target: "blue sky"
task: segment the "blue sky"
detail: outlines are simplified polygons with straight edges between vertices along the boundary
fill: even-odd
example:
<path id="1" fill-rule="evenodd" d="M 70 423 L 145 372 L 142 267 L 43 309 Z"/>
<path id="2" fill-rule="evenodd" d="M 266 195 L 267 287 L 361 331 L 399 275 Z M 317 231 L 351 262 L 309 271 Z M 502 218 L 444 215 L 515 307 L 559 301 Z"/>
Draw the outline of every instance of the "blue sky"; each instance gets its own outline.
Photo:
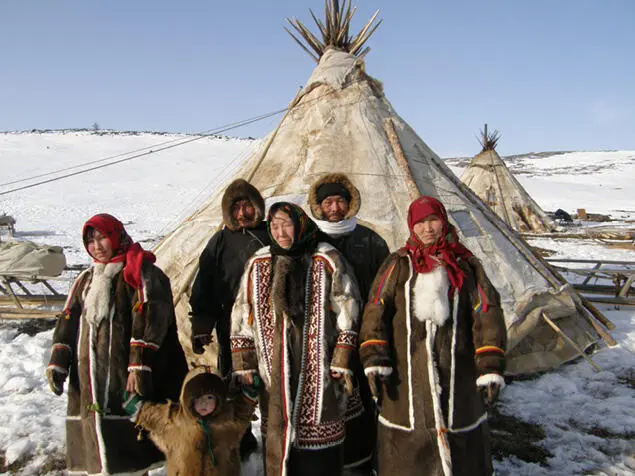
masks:
<path id="1" fill-rule="evenodd" d="M 90 127 L 95 121 L 104 129 L 191 132 L 206 130 L 285 107 L 316 65 L 283 30 L 285 18 L 294 16 L 312 26 L 308 8 L 321 15 L 323 3 L 319 0 L 148 1 L 144 0 L 96 2 L 79 1 L 7 0 L 0 3 L 0 131 L 45 128 Z M 503 132 L 498 151 L 503 155 L 533 151 L 635 149 L 635 2 L 631 0 L 549 0 L 413 1 L 359 0 L 353 26 L 359 29 L 377 8 L 384 22 L 369 42 L 372 50 L 367 59 L 367 72 L 383 82 L 387 98 L 416 131 L 441 156 L 472 155 L 478 152 L 476 137 L 484 122 Z M 275 127 L 277 117 L 231 132 L 239 136 L 263 136 Z"/>

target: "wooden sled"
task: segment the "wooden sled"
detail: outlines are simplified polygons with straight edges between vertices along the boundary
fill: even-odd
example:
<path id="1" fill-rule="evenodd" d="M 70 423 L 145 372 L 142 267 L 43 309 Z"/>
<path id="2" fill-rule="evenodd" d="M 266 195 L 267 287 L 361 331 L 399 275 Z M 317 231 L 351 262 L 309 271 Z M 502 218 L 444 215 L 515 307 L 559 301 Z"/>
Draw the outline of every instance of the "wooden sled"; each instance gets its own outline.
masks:
<path id="1" fill-rule="evenodd" d="M 8 273 L 0 273 L 0 319 L 31 319 L 35 318 L 48 319 L 54 318 L 62 311 L 67 295 L 57 290 L 53 283 L 58 282 L 64 282 L 64 288 L 68 289 L 73 279 L 59 276 L 55 277 L 45 276 L 27 276 Z M 84 267 L 66 267 L 64 271 L 81 271 Z"/>
<path id="2" fill-rule="evenodd" d="M 581 282 L 572 284 L 575 289 L 585 294 L 588 300 L 595 302 L 618 305 L 635 305 L 635 261 L 593 260 L 567 259 L 555 259 L 551 258 L 545 260 L 555 269 L 563 274 L 573 274 L 584 278 Z M 582 267 L 571 267 L 572 264 L 590 265 Z"/>

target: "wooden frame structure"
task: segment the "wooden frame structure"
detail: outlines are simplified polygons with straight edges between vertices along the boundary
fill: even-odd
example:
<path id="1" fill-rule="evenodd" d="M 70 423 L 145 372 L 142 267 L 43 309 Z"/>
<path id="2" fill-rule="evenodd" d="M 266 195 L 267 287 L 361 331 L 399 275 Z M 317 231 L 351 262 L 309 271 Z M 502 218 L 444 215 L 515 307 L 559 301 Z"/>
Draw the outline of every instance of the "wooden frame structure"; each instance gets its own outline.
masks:
<path id="1" fill-rule="evenodd" d="M 574 274 L 584 278 L 581 283 L 572 283 L 573 288 L 584 293 L 589 301 L 618 305 L 635 305 L 635 261 L 628 261 L 580 259 L 565 259 L 549 258 L 545 260 L 553 268 L 563 274 Z M 570 264 L 590 265 L 587 267 L 571 267 Z"/>
<path id="2" fill-rule="evenodd" d="M 70 284 L 73 278 L 60 277 L 32 276 L 18 275 L 6 273 L 0 273 L 0 319 L 26 319 L 37 318 L 48 319 L 55 318 L 61 311 L 68 295 L 59 292 L 51 282 L 59 281 Z M 67 266 L 64 271 L 78 272 L 84 269 L 84 266 Z M 43 292 L 34 292 L 29 286 L 37 285 L 41 286 Z"/>

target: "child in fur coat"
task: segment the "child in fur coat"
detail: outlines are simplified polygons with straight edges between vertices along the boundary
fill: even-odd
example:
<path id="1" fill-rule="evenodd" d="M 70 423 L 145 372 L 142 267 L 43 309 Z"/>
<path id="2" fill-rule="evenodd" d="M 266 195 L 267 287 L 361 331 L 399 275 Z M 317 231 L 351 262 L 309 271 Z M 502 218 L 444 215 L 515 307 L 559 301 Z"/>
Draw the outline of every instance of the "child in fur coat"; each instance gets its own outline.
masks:
<path id="1" fill-rule="evenodd" d="M 168 476 L 183 475 L 231 476 L 240 474 L 239 446 L 241 438 L 250 423 L 256 403 L 254 390 L 244 388 L 233 400 L 227 399 L 227 389 L 221 377 L 211 372 L 208 367 L 196 367 L 188 373 L 183 384 L 179 403 L 172 402 L 160 403 L 144 402 L 136 395 L 128 396 L 123 406 L 137 427 L 148 432 L 150 438 L 166 456 L 166 470 Z"/>

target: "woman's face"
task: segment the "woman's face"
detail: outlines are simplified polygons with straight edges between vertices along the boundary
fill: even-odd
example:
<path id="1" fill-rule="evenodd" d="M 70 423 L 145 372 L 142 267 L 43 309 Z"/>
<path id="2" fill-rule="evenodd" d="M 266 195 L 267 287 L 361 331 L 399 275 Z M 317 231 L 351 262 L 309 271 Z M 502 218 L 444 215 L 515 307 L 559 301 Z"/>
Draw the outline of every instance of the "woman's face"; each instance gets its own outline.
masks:
<path id="1" fill-rule="evenodd" d="M 214 412 L 216 408 L 217 402 L 215 394 L 204 394 L 195 399 L 194 404 L 194 409 L 197 414 L 204 417 Z"/>
<path id="2" fill-rule="evenodd" d="M 95 229 L 86 239 L 86 246 L 89 253 L 94 259 L 100 262 L 107 263 L 115 255 L 109 239 L 98 230 Z"/>
<path id="3" fill-rule="evenodd" d="M 443 222 L 437 215 L 433 214 L 416 223 L 412 229 L 424 246 L 429 246 L 437 242 L 441 238 L 443 229 Z"/>
<path id="4" fill-rule="evenodd" d="M 288 249 L 292 246 L 294 239 L 294 226 L 293 222 L 288 214 L 280 210 L 279 210 L 271 217 L 270 226 L 271 235 L 280 247 L 284 249 Z"/>

